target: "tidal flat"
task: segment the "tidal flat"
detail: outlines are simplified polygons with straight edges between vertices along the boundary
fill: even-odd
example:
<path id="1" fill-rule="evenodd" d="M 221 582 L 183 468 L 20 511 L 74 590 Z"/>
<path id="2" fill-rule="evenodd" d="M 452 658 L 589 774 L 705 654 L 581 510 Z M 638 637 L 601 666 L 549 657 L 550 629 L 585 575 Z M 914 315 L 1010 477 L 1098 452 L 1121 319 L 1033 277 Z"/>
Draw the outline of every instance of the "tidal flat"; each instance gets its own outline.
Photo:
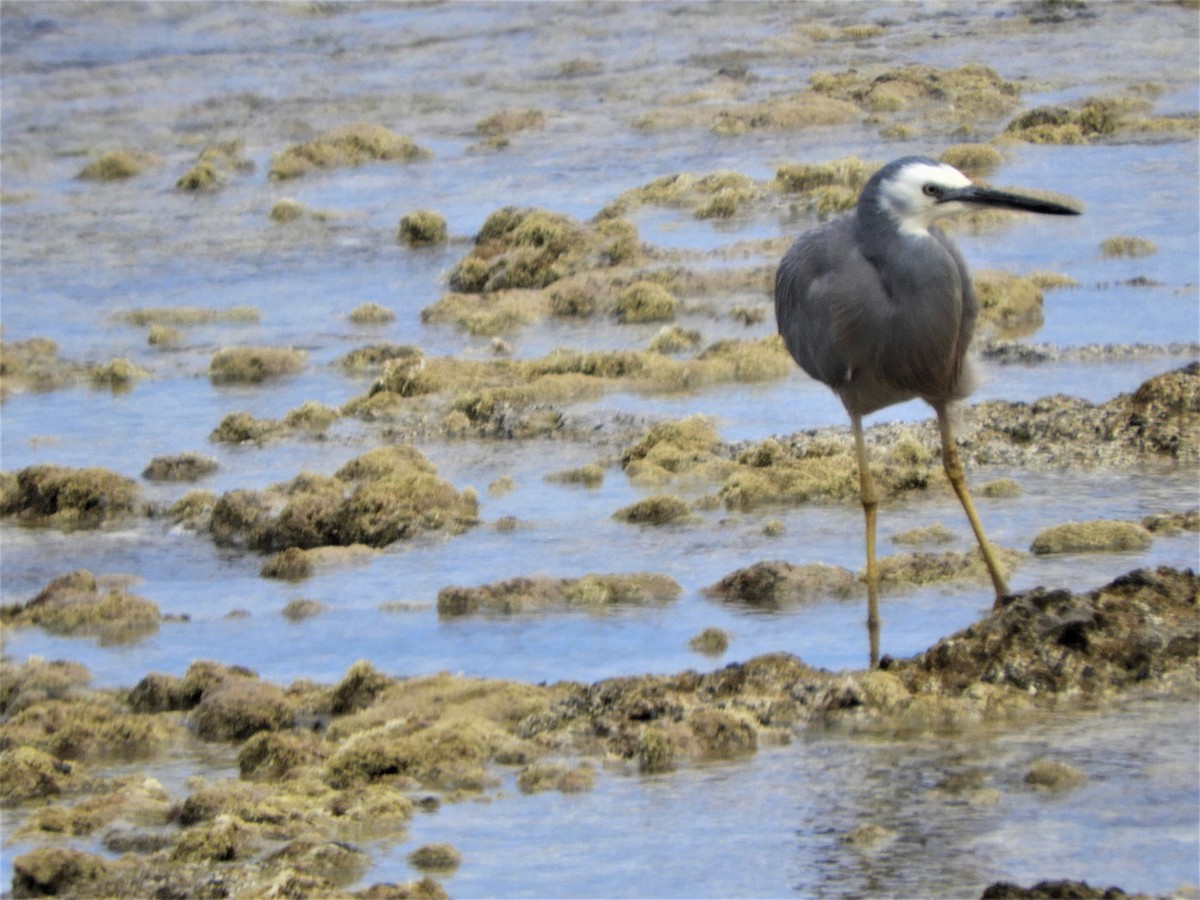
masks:
<path id="1" fill-rule="evenodd" d="M 33 3 L 0 8 L 0 229 L 0 755 L 0 882 L 11 895 L 132 896 L 1016 896 L 1044 881 L 1157 896 L 1194 896 L 1200 845 L 1197 516 L 1200 505 L 1200 223 L 1196 4 L 1012 2 L 879 4 Z M 967 476 L 1014 593 L 996 609 L 963 515 L 941 471 L 931 410 L 916 401 L 868 417 L 868 444 L 881 491 L 883 669 L 867 671 L 862 513 L 847 419 L 834 395 L 792 365 L 774 332 L 773 269 L 796 234 L 848 208 L 875 167 L 909 153 L 945 159 L 992 185 L 1028 188 L 1083 208 L 1072 220 L 972 215 L 953 227 L 984 301 L 975 349 L 984 381 L 957 414 Z"/>

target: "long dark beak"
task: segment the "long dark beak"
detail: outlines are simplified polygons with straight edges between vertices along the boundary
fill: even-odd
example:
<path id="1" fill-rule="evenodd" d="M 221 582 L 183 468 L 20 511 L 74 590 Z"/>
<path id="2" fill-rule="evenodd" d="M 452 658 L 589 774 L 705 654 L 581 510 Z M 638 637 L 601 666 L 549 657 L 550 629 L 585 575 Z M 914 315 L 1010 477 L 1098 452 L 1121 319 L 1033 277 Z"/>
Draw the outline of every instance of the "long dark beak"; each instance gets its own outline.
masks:
<path id="1" fill-rule="evenodd" d="M 1050 201 L 975 185 L 970 185 L 953 191 L 947 191 L 942 198 L 942 202 L 953 200 L 976 205 L 1054 215 L 1079 215 L 1081 210 Z"/>

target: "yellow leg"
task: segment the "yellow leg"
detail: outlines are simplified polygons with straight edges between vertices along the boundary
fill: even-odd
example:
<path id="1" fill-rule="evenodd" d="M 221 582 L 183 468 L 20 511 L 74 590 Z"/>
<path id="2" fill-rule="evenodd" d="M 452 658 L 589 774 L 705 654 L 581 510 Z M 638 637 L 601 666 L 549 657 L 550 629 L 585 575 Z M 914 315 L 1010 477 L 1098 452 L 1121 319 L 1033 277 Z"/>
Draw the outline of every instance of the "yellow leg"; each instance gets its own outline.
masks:
<path id="1" fill-rule="evenodd" d="M 867 624 L 870 650 L 870 668 L 877 668 L 879 660 L 880 622 L 878 606 L 878 572 L 875 556 L 876 516 L 878 500 L 869 466 L 860 416 L 852 415 L 852 425 L 860 477 L 860 494 L 865 516 L 866 530 L 866 575 L 868 598 Z"/>
<path id="2" fill-rule="evenodd" d="M 976 537 L 980 550 L 994 586 L 997 605 L 1008 592 L 1008 588 L 993 549 L 986 536 L 969 493 L 962 464 L 956 446 L 947 410 L 944 405 L 935 405 L 942 441 L 944 470 L 964 510 Z"/>

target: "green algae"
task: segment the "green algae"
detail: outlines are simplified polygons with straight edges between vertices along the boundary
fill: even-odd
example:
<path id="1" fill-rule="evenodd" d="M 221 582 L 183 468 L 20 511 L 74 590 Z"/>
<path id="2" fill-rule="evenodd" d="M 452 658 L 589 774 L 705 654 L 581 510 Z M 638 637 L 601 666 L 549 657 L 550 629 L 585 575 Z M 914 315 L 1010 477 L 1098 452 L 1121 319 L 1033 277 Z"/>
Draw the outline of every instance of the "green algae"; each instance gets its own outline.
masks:
<path id="1" fill-rule="evenodd" d="M 253 168 L 253 162 L 244 157 L 244 142 L 239 140 L 209 145 L 199 155 L 194 165 L 176 181 L 175 188 L 182 191 L 210 191 L 227 184 L 230 173 L 248 171 Z"/>
<path id="2" fill-rule="evenodd" d="M 302 176 L 317 170 L 360 165 L 372 161 L 410 162 L 427 158 L 432 154 L 414 143 L 410 138 L 398 135 L 382 126 L 368 123 L 357 123 L 322 132 L 312 140 L 294 145 L 272 156 L 269 177 L 273 180 L 283 180 Z"/>

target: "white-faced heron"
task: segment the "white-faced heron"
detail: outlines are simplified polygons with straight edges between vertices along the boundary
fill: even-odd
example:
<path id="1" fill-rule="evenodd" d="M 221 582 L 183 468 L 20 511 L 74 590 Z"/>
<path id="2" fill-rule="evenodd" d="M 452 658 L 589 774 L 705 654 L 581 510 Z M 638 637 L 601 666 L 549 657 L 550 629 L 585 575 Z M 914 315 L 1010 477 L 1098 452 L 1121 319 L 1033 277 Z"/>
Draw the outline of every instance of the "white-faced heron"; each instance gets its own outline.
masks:
<path id="1" fill-rule="evenodd" d="M 929 402 L 938 416 L 945 472 L 968 517 L 999 599 L 1007 593 L 1005 580 L 970 498 L 948 415 L 948 405 L 967 396 L 974 387 L 965 355 L 976 324 L 978 303 L 965 262 L 957 248 L 934 223 L 941 218 L 982 206 L 1069 216 L 1080 211 L 1053 202 L 977 186 L 954 167 L 923 157 L 903 157 L 884 166 L 868 181 L 852 211 L 802 235 L 782 259 L 776 275 L 775 302 L 778 327 L 789 352 L 807 374 L 829 386 L 839 396 L 851 419 L 866 523 L 866 571 L 871 666 L 879 664 L 878 572 L 875 559 L 875 522 L 878 500 L 868 463 L 862 428 L 863 415 L 917 397 Z"/>

